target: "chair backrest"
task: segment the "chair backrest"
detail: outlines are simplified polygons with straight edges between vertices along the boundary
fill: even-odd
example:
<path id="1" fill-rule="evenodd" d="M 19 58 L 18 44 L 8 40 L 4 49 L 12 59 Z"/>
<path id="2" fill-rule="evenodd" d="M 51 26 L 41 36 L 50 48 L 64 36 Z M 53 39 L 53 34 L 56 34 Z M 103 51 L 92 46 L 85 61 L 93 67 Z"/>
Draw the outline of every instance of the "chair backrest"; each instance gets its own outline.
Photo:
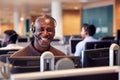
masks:
<path id="1" fill-rule="evenodd" d="M 100 40 L 114 40 L 116 38 L 113 36 L 107 36 L 100 38 Z"/>
<path id="2" fill-rule="evenodd" d="M 85 50 L 92 49 L 105 48 L 109 48 L 112 43 L 116 43 L 116 41 L 115 40 L 111 41 L 112 40 L 100 40 L 102 41 L 98 41 L 86 42 L 85 46 Z"/>
<path id="3" fill-rule="evenodd" d="M 61 59 L 56 62 L 55 69 L 58 70 L 67 69 L 71 69 L 75 68 L 74 65 L 74 63 L 71 59 L 67 58 L 63 58 Z"/>

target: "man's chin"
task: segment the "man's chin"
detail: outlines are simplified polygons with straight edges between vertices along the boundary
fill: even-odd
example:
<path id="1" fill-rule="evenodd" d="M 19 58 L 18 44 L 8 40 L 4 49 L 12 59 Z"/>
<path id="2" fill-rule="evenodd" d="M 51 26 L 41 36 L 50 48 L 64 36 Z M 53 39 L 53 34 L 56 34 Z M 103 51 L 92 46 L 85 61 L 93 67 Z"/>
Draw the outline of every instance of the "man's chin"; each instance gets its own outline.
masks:
<path id="1" fill-rule="evenodd" d="M 46 41 L 41 40 L 38 42 L 41 47 L 45 48 L 49 46 L 50 45 L 50 41 L 48 41 L 50 40 Z"/>
<path id="2" fill-rule="evenodd" d="M 42 43 L 41 47 L 45 48 L 49 46 L 50 45 L 43 45 Z"/>
<path id="3" fill-rule="evenodd" d="M 47 43 L 42 43 L 38 45 L 42 46 L 41 47 L 45 48 L 49 46 L 51 44 Z"/>

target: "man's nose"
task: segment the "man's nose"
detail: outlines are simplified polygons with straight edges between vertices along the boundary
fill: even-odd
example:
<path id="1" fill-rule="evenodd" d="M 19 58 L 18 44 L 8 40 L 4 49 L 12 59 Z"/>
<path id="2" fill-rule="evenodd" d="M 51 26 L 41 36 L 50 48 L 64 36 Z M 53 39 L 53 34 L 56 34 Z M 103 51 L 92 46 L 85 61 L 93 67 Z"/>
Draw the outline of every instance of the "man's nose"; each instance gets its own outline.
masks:
<path id="1" fill-rule="evenodd" d="M 43 33 L 45 34 L 43 35 L 48 35 L 48 31 L 46 30 L 45 29 Z"/>

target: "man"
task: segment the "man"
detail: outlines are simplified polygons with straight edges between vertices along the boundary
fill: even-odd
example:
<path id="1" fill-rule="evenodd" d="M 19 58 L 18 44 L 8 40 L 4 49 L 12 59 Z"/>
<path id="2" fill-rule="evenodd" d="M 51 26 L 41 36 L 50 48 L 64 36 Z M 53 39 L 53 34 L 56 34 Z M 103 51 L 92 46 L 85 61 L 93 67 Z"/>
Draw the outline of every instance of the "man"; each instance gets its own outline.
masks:
<path id="1" fill-rule="evenodd" d="M 12 55 L 11 56 L 11 57 L 22 56 L 41 56 L 42 53 L 46 51 L 50 51 L 51 52 L 56 56 L 65 56 L 65 54 L 59 50 L 50 45 L 50 44 L 53 39 L 55 35 L 55 29 L 56 23 L 55 19 L 50 16 L 46 15 L 42 15 L 38 17 L 37 16 L 37 20 L 36 18 L 34 25 L 33 23 L 32 31 L 34 36 L 34 40 L 32 41 L 30 45 L 29 45 L 23 49 L 17 52 Z"/>
<path id="2" fill-rule="evenodd" d="M 17 44 L 16 43 L 16 42 L 18 38 L 18 34 L 13 30 L 7 30 L 5 31 L 4 32 L 3 37 L 3 41 L 1 42 L 2 48 L 0 48 L 0 50 L 5 50 L 8 49 L 6 50 L 11 49 L 22 49 L 24 47 L 22 47 Z"/>
<path id="3" fill-rule="evenodd" d="M 84 24 L 83 25 L 81 31 L 81 36 L 83 39 L 83 41 L 79 42 L 76 46 L 75 56 L 80 56 L 80 59 L 82 55 L 82 51 L 86 50 L 85 49 L 85 43 L 87 42 L 94 41 L 98 41 L 94 38 L 93 37 L 94 33 L 95 35 L 96 29 L 94 25 Z"/>

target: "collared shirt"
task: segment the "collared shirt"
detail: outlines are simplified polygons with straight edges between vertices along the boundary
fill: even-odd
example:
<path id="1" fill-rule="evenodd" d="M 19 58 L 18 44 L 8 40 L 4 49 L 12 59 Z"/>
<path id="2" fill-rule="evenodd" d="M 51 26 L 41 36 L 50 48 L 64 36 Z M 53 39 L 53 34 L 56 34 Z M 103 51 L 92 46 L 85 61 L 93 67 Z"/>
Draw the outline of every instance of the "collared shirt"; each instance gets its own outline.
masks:
<path id="1" fill-rule="evenodd" d="M 22 47 L 17 44 L 9 44 L 5 47 L 0 48 L 0 50 L 5 50 L 18 49 L 22 49 L 24 47 Z"/>
<path id="2" fill-rule="evenodd" d="M 79 42 L 76 46 L 75 56 L 80 56 L 81 59 L 82 51 L 86 50 L 85 49 L 85 43 L 91 41 L 98 41 L 96 39 L 91 36 L 88 37 L 83 40 L 84 41 Z"/>
<path id="3" fill-rule="evenodd" d="M 33 43 L 32 41 L 28 46 L 16 52 L 9 57 L 23 56 L 41 56 L 42 53 L 41 53 L 37 50 L 34 48 Z M 51 46 L 50 47 L 49 51 L 53 53 L 54 56 L 66 56 L 64 55 L 66 54 L 61 51 Z"/>

